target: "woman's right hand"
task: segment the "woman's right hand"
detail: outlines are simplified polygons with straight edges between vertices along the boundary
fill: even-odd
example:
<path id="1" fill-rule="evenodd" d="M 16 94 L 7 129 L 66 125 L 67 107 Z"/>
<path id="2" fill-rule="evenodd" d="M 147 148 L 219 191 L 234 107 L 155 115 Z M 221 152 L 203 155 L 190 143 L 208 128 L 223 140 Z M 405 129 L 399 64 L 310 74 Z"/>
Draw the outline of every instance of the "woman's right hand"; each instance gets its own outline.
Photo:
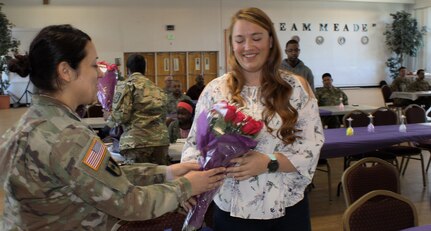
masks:
<path id="1" fill-rule="evenodd" d="M 223 181 L 225 178 L 225 174 L 226 168 L 222 167 L 218 167 L 220 168 L 215 168 L 210 170 L 204 171 L 191 171 L 187 173 L 184 177 L 188 179 L 190 181 L 192 188 L 192 196 L 201 194 L 201 193 L 215 189 L 220 186 L 222 185 Z"/>

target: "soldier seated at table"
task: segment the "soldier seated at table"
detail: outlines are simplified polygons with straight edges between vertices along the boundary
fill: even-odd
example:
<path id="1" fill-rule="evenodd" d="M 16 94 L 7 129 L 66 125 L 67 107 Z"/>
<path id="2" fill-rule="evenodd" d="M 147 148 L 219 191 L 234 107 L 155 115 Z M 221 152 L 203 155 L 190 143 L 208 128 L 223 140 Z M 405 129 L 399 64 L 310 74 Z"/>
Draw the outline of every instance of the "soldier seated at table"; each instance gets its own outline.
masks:
<path id="1" fill-rule="evenodd" d="M 407 87 L 410 83 L 411 82 L 410 78 L 408 78 L 406 77 L 407 71 L 406 67 L 403 67 L 403 66 L 399 68 L 399 75 L 395 78 L 390 86 L 392 92 L 403 92 L 407 91 Z M 407 99 L 395 98 L 394 100 L 394 104 L 395 106 L 404 107 L 412 103 L 412 101 Z"/>
<path id="2" fill-rule="evenodd" d="M 420 91 L 427 91 L 431 90 L 431 88 L 429 84 L 425 79 L 425 72 L 423 69 L 419 69 L 416 73 L 417 73 L 417 77 L 415 81 L 411 83 L 407 86 L 407 91 L 411 92 Z M 412 102 L 419 105 L 423 105 L 427 108 L 426 109 L 430 107 L 431 102 L 431 97 L 420 97 L 420 98 Z"/>
<path id="3" fill-rule="evenodd" d="M 316 97 L 318 101 L 318 106 L 333 106 L 340 105 L 341 102 L 344 105 L 348 105 L 348 98 L 346 94 L 342 90 L 338 88 L 333 86 L 333 81 L 332 77 L 330 73 L 326 73 L 322 75 L 322 79 L 323 87 L 316 89 Z M 341 121 L 340 116 L 321 116 L 323 126 L 327 126 L 327 128 L 336 128 L 340 127 Z"/>

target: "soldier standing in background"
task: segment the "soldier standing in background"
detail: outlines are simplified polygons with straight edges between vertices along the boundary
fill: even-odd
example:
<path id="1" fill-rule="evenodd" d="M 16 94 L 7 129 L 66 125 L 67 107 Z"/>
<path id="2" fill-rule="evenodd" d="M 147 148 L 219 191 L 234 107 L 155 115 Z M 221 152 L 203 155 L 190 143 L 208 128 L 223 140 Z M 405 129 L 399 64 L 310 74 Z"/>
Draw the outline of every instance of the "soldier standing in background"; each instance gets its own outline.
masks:
<path id="1" fill-rule="evenodd" d="M 127 161 L 143 163 L 168 164 L 168 155 L 169 139 L 167 127 L 165 123 L 167 112 L 167 97 L 163 90 L 155 85 L 153 82 L 144 76 L 145 70 L 145 60 L 143 56 L 135 54 L 130 56 L 127 61 L 127 67 L 129 71 L 129 76 L 126 81 L 117 84 L 114 96 L 111 118 L 110 119 L 112 128 L 113 123 L 122 124 L 124 128 L 124 132 L 121 136 L 120 141 L 120 154 L 124 156 Z"/>
<path id="2" fill-rule="evenodd" d="M 300 50 L 298 41 L 291 39 L 293 40 L 290 40 L 286 43 L 285 52 L 287 56 L 287 59 L 284 59 L 281 64 L 281 69 L 284 69 L 292 72 L 306 79 L 314 93 L 315 89 L 314 84 L 314 77 L 312 71 L 298 58 L 300 53 Z"/>
<path id="3" fill-rule="evenodd" d="M 152 164 L 138 164 L 120 167 L 113 159 L 107 148 L 97 135 L 87 124 L 83 123 L 75 111 L 78 105 L 91 104 L 96 95 L 98 79 L 103 75 L 97 64 L 97 52 L 89 36 L 83 32 L 68 25 L 47 26 L 39 32 L 31 43 L 28 55 L 17 55 L 8 65 L 9 70 L 23 76 L 29 75 L 38 92 L 34 94 L 32 104 L 19 121 L 0 138 L 0 183 L 4 185 L 5 197 L 3 218 L 0 227 L 1 231 L 18 230 L 98 230 L 103 231 L 110 230 L 120 220 L 141 220 L 152 219 L 177 208 L 179 204 L 185 204 L 190 197 L 218 187 L 223 176 L 218 175 L 224 168 L 215 169 L 203 172 L 189 170 L 197 170 L 200 166 L 179 164 L 168 166 L 159 166 Z"/>
<path id="4" fill-rule="evenodd" d="M 323 87 L 316 89 L 316 97 L 318 101 L 318 106 L 333 106 L 340 105 L 341 102 L 344 105 L 348 105 L 348 98 L 346 94 L 340 89 L 333 86 L 333 81 L 332 77 L 329 72 L 322 75 Z M 324 127 L 325 125 L 329 128 L 336 128 L 340 127 L 341 122 L 339 116 L 323 116 L 321 117 Z"/>

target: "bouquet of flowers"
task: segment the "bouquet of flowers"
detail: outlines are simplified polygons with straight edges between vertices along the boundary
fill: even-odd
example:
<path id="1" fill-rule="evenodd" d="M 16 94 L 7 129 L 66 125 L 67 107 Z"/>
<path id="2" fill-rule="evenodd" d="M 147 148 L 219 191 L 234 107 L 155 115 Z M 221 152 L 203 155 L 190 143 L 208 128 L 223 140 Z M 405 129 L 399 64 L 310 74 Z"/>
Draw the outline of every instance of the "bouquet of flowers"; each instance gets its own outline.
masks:
<path id="1" fill-rule="evenodd" d="M 242 155 L 257 145 L 257 141 L 254 139 L 263 127 L 263 122 L 259 120 L 255 120 L 250 116 L 242 112 L 241 108 L 236 107 L 236 106 L 225 101 L 221 101 L 213 106 L 211 112 L 203 111 L 199 116 L 197 122 L 197 129 L 196 133 L 197 149 L 201 152 L 200 165 L 203 170 L 207 170 L 218 167 L 227 167 L 231 165 L 230 160 Z M 194 230 L 199 229 L 202 225 L 204 218 L 206 212 L 215 195 L 219 189 L 215 189 L 199 195 L 197 198 L 197 203 L 189 212 L 184 222 L 183 230 Z"/>
<path id="2" fill-rule="evenodd" d="M 104 110 L 109 111 L 111 110 L 114 92 L 115 91 L 115 87 L 117 80 L 118 67 L 114 64 L 110 64 L 104 61 L 102 61 L 97 63 L 99 67 L 104 73 L 104 77 L 100 78 L 98 82 L 98 90 L 97 95 L 98 99 L 102 106 Z"/>

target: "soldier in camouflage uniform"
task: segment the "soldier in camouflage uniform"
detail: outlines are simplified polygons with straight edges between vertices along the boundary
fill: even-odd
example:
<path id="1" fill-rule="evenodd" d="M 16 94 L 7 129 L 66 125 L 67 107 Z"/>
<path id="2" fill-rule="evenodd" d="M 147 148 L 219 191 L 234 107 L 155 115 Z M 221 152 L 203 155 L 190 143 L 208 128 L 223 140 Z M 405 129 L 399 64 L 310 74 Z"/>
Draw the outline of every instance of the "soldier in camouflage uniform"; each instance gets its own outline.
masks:
<path id="1" fill-rule="evenodd" d="M 322 74 L 323 87 L 316 89 L 316 97 L 318 100 L 318 106 L 331 106 L 340 105 L 340 101 L 344 105 L 348 105 L 348 98 L 346 94 L 340 89 L 333 86 L 333 79 L 329 73 Z M 336 128 L 340 127 L 341 119 L 337 116 L 323 116 L 321 117 L 324 127 L 325 125 L 329 128 Z"/>
<path id="2" fill-rule="evenodd" d="M 9 70 L 23 76 L 30 75 L 30 79 L 39 92 L 33 96 L 32 105 L 13 128 L 9 129 L 0 139 L 0 183 L 4 183 L 5 199 L 3 220 L 0 225 L 0 230 L 6 231 L 11 230 L 111 230 L 119 220 L 142 220 L 154 218 L 174 209 L 181 203 L 185 203 L 190 197 L 219 186 L 223 176 L 218 175 L 224 168 L 207 171 L 188 171 L 200 166 L 183 165 L 159 166 L 152 164 L 141 164 L 119 167 L 95 132 L 81 121 L 75 110 L 78 105 L 91 103 L 96 96 L 98 79 L 103 76 L 97 65 L 97 52 L 88 35 L 68 25 L 45 27 L 35 38 L 31 44 L 29 55 L 15 57 L 9 65 Z"/>
<path id="3" fill-rule="evenodd" d="M 404 92 L 407 91 L 407 88 L 410 83 L 410 81 L 406 76 L 407 71 L 406 67 L 403 67 L 403 66 L 399 68 L 399 76 L 396 78 L 394 80 L 391 84 L 390 87 L 392 91 Z M 408 105 L 413 102 L 411 100 L 398 98 L 394 98 L 394 105 L 401 107 L 404 107 Z"/>
<path id="4" fill-rule="evenodd" d="M 177 103 L 183 100 L 187 100 L 191 101 L 191 98 L 182 92 L 181 84 L 178 80 L 174 80 L 173 86 L 173 90 L 171 94 L 168 94 L 168 100 L 167 107 L 168 115 L 169 119 L 173 120 L 177 119 Z"/>
<path id="5" fill-rule="evenodd" d="M 416 91 L 427 91 L 431 90 L 431 88 L 428 82 L 428 81 L 425 80 L 425 72 L 423 69 L 419 69 L 416 73 L 417 73 L 417 77 L 416 80 L 407 86 L 407 91 L 413 92 Z M 420 97 L 420 98 L 412 102 L 419 105 L 423 105 L 426 109 L 430 107 L 431 103 L 431 97 Z"/>
<path id="6" fill-rule="evenodd" d="M 407 91 L 413 92 L 416 91 L 427 91 L 431 90 L 429 83 L 425 80 L 425 72 L 423 69 L 419 69 L 417 72 L 417 77 L 415 81 L 411 83 L 407 86 Z"/>
<path id="7" fill-rule="evenodd" d="M 140 163 L 145 163 L 168 164 L 168 155 L 169 137 L 167 127 L 165 123 L 167 110 L 166 106 L 167 102 L 167 97 L 163 90 L 155 85 L 153 82 L 144 76 L 145 70 L 145 60 L 143 56 L 135 54 L 130 56 L 127 61 L 127 65 L 130 76 L 123 82 L 118 83 L 115 91 L 111 116 L 110 121 L 122 125 L 124 129 L 120 139 L 120 153 L 129 161 Z M 110 126 L 114 125 L 111 122 Z"/>

